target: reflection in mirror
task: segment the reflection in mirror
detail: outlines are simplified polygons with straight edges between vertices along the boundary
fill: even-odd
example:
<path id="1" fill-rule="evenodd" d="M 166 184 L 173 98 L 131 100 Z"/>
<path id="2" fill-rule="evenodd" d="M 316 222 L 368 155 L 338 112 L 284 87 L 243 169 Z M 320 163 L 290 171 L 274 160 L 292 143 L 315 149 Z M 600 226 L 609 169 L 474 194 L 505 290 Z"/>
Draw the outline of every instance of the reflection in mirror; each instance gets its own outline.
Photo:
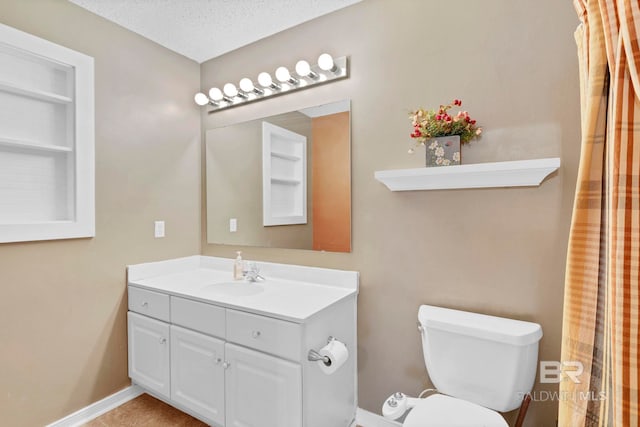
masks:
<path id="1" fill-rule="evenodd" d="M 206 131 L 207 243 L 344 252 L 351 251 L 351 177 L 350 154 L 350 100 L 344 100 Z M 286 135 L 296 134 L 295 143 L 284 141 Z M 269 136 L 262 132 L 269 129 Z"/>

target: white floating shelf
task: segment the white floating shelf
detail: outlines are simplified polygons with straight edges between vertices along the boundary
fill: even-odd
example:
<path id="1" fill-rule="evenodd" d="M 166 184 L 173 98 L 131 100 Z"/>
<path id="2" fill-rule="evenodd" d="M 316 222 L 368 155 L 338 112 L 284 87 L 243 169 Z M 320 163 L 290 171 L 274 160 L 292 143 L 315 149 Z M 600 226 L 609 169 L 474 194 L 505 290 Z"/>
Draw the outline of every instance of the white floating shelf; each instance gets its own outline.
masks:
<path id="1" fill-rule="evenodd" d="M 375 178 L 384 184 L 392 191 L 432 190 L 445 189 L 538 186 L 550 174 L 557 170 L 560 166 L 560 158 L 547 158 L 541 159 L 499 162 L 437 167 L 376 171 Z"/>

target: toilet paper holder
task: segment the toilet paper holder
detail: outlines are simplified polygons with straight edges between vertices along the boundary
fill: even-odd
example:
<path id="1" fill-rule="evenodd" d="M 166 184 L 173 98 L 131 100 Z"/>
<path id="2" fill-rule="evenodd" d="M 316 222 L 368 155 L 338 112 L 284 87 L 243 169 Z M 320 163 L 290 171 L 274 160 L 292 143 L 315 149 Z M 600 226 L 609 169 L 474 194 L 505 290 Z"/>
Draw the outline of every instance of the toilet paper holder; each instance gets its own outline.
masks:
<path id="1" fill-rule="evenodd" d="M 317 361 L 321 361 L 327 365 L 331 365 L 331 361 L 328 356 L 323 356 L 313 349 L 311 349 L 308 353 L 308 360 L 313 362 Z M 336 339 L 332 336 L 329 336 L 327 340 L 327 344 L 329 344 Z"/>

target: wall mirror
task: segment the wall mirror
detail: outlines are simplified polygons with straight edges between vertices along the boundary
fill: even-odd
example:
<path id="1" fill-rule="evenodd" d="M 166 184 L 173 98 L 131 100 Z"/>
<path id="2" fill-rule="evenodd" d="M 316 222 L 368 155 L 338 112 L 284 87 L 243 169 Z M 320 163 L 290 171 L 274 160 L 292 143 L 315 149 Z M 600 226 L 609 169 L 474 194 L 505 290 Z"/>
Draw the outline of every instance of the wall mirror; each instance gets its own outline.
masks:
<path id="1" fill-rule="evenodd" d="M 237 124 L 211 129 L 206 132 L 206 173 L 207 243 L 220 244 L 342 252 L 351 252 L 351 191 L 350 100 L 346 100 L 311 107 Z"/>

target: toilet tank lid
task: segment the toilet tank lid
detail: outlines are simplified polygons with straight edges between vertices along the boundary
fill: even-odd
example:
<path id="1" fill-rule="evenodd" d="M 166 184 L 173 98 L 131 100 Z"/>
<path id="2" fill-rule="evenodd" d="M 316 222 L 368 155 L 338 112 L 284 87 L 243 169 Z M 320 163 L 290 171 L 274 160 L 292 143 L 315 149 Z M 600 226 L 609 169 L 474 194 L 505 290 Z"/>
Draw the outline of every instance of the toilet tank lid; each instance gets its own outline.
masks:
<path id="1" fill-rule="evenodd" d="M 542 336 L 542 330 L 540 325 L 535 323 L 487 315 L 456 310 L 426 305 L 420 305 L 418 316 L 419 321 L 424 328 L 436 329 L 514 345 L 527 345 L 538 342 Z"/>

